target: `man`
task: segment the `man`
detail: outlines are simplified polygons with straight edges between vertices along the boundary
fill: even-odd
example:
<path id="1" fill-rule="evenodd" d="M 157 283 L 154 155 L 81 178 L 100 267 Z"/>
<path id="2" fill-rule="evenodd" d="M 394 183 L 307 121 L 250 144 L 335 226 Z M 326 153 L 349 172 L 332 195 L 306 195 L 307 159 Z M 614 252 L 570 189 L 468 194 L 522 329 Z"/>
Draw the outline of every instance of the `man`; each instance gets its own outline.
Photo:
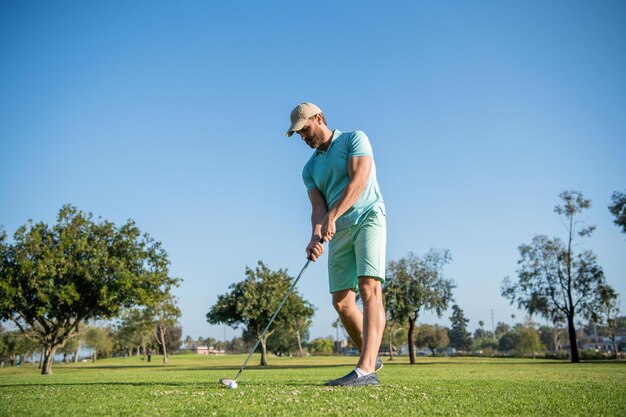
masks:
<path id="1" fill-rule="evenodd" d="M 360 357 L 355 370 L 343 377 L 325 383 L 332 386 L 379 385 L 376 373 L 383 365 L 377 357 L 385 324 L 385 313 L 382 300 L 382 286 L 385 276 L 386 221 L 384 204 L 377 181 L 372 149 L 367 137 L 362 131 L 344 132 L 329 129 L 321 109 L 312 103 L 301 103 L 291 111 L 291 125 L 287 133 L 289 137 L 295 132 L 315 151 L 303 169 L 303 178 L 312 206 L 312 237 L 306 248 L 307 256 L 315 262 L 324 252 L 323 242 L 329 242 L 329 257 L 328 262 L 329 284 L 333 305 L 350 337 L 360 350 Z M 356 305 L 357 290 L 363 302 L 363 313 Z"/>

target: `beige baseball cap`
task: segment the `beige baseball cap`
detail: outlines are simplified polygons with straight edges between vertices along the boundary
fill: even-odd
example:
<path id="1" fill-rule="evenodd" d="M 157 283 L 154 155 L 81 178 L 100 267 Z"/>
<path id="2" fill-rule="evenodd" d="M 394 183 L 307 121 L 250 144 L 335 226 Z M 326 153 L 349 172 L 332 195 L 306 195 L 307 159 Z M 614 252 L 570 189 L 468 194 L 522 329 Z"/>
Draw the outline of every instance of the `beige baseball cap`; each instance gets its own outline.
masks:
<path id="1" fill-rule="evenodd" d="M 294 132 L 299 130 L 303 128 L 307 120 L 311 117 L 317 114 L 322 113 L 322 111 L 319 107 L 312 103 L 305 102 L 296 106 L 292 111 L 290 116 L 291 124 L 289 129 L 286 133 L 288 137 L 291 137 Z"/>

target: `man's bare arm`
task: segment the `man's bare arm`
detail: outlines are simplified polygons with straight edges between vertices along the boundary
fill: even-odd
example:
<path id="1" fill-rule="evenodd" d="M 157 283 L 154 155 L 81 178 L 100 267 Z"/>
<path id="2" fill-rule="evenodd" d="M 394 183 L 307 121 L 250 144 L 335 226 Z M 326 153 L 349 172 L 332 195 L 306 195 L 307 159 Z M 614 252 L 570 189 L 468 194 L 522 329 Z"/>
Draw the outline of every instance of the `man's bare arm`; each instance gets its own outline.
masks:
<path id="1" fill-rule="evenodd" d="M 307 257 L 315 261 L 323 252 L 323 245 L 321 244 L 322 232 L 321 234 L 322 225 L 327 214 L 328 210 L 326 201 L 321 192 L 317 188 L 313 188 L 308 193 L 312 208 L 311 220 L 312 230 L 312 234 L 311 239 L 306 249 Z"/>
<path id="2" fill-rule="evenodd" d="M 364 190 L 367 183 L 372 166 L 372 158 L 368 156 L 351 157 L 348 161 L 348 167 L 350 179 L 336 204 L 328 210 L 321 226 L 321 235 L 325 241 L 331 240 L 336 231 L 335 224 L 336 220 L 353 206 L 357 201 Z"/>

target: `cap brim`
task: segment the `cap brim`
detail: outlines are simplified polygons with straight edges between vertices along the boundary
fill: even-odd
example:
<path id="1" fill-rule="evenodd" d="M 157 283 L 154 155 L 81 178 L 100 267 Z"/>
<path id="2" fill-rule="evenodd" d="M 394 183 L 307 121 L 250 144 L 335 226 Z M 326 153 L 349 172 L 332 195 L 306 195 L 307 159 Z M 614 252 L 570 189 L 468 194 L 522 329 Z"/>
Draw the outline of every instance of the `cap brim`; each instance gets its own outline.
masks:
<path id="1" fill-rule="evenodd" d="M 294 134 L 293 133 L 297 131 L 302 129 L 306 123 L 306 119 L 302 119 L 292 124 L 288 131 L 286 133 L 287 136 L 290 137 Z"/>

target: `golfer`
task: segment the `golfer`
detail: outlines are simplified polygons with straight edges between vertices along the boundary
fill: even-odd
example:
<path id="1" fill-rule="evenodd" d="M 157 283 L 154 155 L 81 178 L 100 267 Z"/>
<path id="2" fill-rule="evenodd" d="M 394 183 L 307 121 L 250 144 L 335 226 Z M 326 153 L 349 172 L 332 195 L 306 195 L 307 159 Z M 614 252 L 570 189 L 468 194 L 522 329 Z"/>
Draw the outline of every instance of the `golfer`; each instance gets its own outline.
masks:
<path id="1" fill-rule="evenodd" d="M 377 182 L 372 150 L 368 137 L 361 131 L 344 132 L 329 129 L 321 109 L 312 103 L 301 103 L 294 108 L 290 115 L 291 123 L 287 135 L 298 133 L 306 144 L 313 148 L 314 152 L 304 167 L 302 175 L 312 207 L 312 237 L 306 248 L 307 256 L 314 261 L 325 251 L 321 242 L 329 242 L 328 270 L 330 291 L 333 305 L 350 337 L 360 351 L 360 357 L 355 369 L 347 375 L 325 383 L 331 386 L 358 386 L 379 384 L 376 373 L 382 366 L 378 353 L 386 320 L 382 299 L 382 285 L 385 275 L 386 222 L 384 202 Z M 356 305 L 357 290 L 362 300 L 363 312 Z"/>

